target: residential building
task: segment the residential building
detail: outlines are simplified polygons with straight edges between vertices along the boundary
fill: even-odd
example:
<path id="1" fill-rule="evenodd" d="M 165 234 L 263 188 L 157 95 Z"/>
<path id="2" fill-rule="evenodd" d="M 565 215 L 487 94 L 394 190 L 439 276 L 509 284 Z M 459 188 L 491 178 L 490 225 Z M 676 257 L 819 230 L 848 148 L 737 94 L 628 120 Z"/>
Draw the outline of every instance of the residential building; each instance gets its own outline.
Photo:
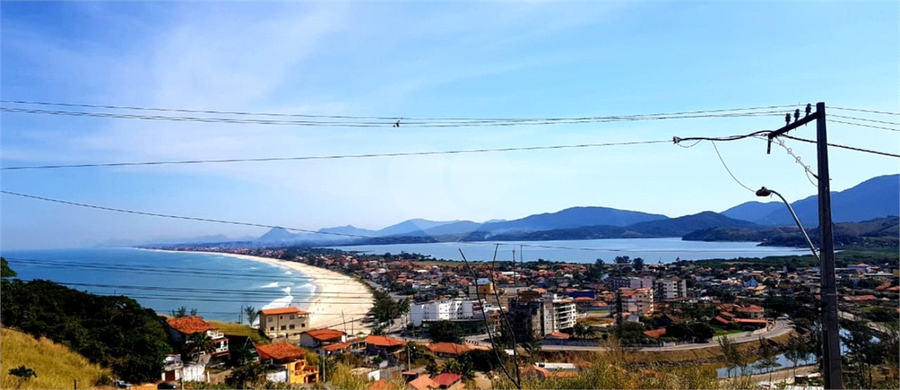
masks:
<path id="1" fill-rule="evenodd" d="M 387 336 L 371 335 L 366 337 L 365 341 L 366 345 L 366 353 L 370 355 L 380 356 L 385 359 L 390 360 L 396 360 L 396 358 L 399 353 L 406 344 L 405 341 Z"/>
<path id="2" fill-rule="evenodd" d="M 484 305 L 484 300 L 468 300 L 459 298 L 455 299 L 423 303 L 410 303 L 409 319 L 416 326 L 421 326 L 423 321 L 455 320 L 470 319 L 474 317 L 476 313 L 481 314 L 482 305 Z"/>
<path id="3" fill-rule="evenodd" d="M 322 352 L 322 347 L 339 343 L 343 343 L 347 341 L 347 336 L 345 332 L 332 329 L 316 329 L 303 332 L 300 335 L 299 345 L 303 347 L 309 348 L 318 352 Z"/>
<path id="4" fill-rule="evenodd" d="M 654 301 L 654 290 L 651 288 L 640 288 L 636 289 L 620 288 L 619 292 L 622 302 L 622 311 L 639 316 L 645 316 L 653 314 L 655 308 L 653 303 Z"/>
<path id="5" fill-rule="evenodd" d="M 686 281 L 684 279 L 676 278 L 668 278 L 664 279 L 659 279 L 655 281 L 654 290 L 654 298 L 660 302 L 668 300 L 671 300 L 688 297 Z"/>
<path id="6" fill-rule="evenodd" d="M 283 338 L 296 339 L 306 330 L 309 322 L 309 313 L 298 308 L 294 307 L 283 307 L 281 308 L 265 309 L 260 311 L 260 316 L 259 320 L 260 328 L 260 332 L 273 339 Z"/>
<path id="7" fill-rule="evenodd" d="M 462 354 L 471 350 L 470 346 L 455 343 L 445 342 L 440 342 L 438 343 L 433 343 L 428 345 L 427 348 L 434 353 L 437 357 L 446 358 L 454 358 Z"/>
<path id="8" fill-rule="evenodd" d="M 229 352 L 229 345 L 228 338 L 213 325 L 205 321 L 199 316 L 189 316 L 187 317 L 175 317 L 167 318 L 166 322 L 170 339 L 176 344 L 186 344 L 191 342 L 191 336 L 200 333 L 205 333 L 213 342 L 214 348 L 210 355 L 214 358 L 220 358 L 227 359 Z M 192 356 L 190 360 L 196 360 L 207 353 L 200 351 L 197 356 Z"/>
<path id="9" fill-rule="evenodd" d="M 436 376 L 432 380 L 438 385 L 438 389 L 445 389 L 456 390 L 463 389 L 465 386 L 461 375 L 453 373 L 446 372 Z"/>
<path id="10" fill-rule="evenodd" d="M 572 299 L 560 299 L 556 294 L 548 293 L 542 289 L 533 289 L 520 292 L 517 298 L 509 299 L 509 311 L 514 332 L 522 340 L 529 340 L 533 338 L 541 338 L 559 330 L 573 328 L 576 322 L 576 305 Z"/>
<path id="11" fill-rule="evenodd" d="M 296 384 L 306 384 L 318 382 L 319 367 L 309 365 L 306 359 L 306 350 L 286 342 L 281 342 L 272 344 L 258 345 L 256 347 L 261 362 L 278 366 L 278 371 L 267 373 L 266 378 L 274 382 Z"/>
<path id="12" fill-rule="evenodd" d="M 612 291 L 622 288 L 636 289 L 641 288 L 654 288 L 654 277 L 610 277 L 606 279 L 606 283 Z"/>

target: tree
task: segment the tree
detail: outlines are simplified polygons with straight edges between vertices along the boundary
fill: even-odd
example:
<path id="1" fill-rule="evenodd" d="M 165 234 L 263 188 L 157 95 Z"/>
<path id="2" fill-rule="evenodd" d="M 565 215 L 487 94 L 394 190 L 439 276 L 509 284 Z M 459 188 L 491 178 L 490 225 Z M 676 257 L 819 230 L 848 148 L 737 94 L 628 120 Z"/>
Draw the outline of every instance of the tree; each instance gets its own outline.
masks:
<path id="1" fill-rule="evenodd" d="M 800 360 L 804 359 L 809 355 L 806 344 L 800 337 L 792 336 L 791 337 L 786 345 L 784 355 L 792 364 L 793 370 L 793 374 L 796 375 L 796 368 Z"/>
<path id="2" fill-rule="evenodd" d="M 246 315 L 248 320 L 248 324 L 252 326 L 252 325 L 256 320 L 258 318 L 259 312 L 252 306 L 248 306 L 244 308 L 244 312 Z"/>
<path id="3" fill-rule="evenodd" d="M 728 368 L 728 376 L 730 377 L 733 370 L 739 367 L 741 368 L 741 373 L 742 375 L 747 364 L 746 359 L 742 353 L 738 349 L 731 339 L 725 336 L 719 336 L 717 341 L 723 353 L 726 365 Z"/>
<path id="4" fill-rule="evenodd" d="M 763 372 L 769 372 L 780 365 L 777 360 L 777 352 L 769 343 L 766 339 L 760 336 L 759 338 L 760 348 L 759 347 L 760 358 L 756 364 L 757 367 L 763 370 Z"/>
<path id="5" fill-rule="evenodd" d="M 640 272 L 643 270 L 644 264 L 644 259 L 637 257 L 632 260 L 632 267 L 633 267 L 635 271 Z"/>
<path id="6" fill-rule="evenodd" d="M 182 306 L 177 309 L 172 310 L 170 313 L 171 316 L 177 318 L 186 317 L 187 315 L 187 308 L 184 306 Z"/>
<path id="7" fill-rule="evenodd" d="M 2 257 L 0 257 L 0 277 L 4 278 L 8 278 L 17 276 L 17 273 L 9 267 L 9 265 L 6 259 Z"/>
<path id="8" fill-rule="evenodd" d="M 587 338 L 593 336 L 594 332 L 590 326 L 583 325 L 582 323 L 576 323 L 572 330 L 573 335 L 577 338 Z"/>
<path id="9" fill-rule="evenodd" d="M 32 378 L 37 378 L 37 375 L 34 370 L 23 365 L 19 366 L 19 367 L 8 370 L 9 375 L 16 377 L 18 380 L 17 389 L 26 381 Z"/>
<path id="10" fill-rule="evenodd" d="M 429 335 L 432 342 L 445 342 L 458 343 L 462 341 L 463 334 L 457 325 L 450 321 L 443 320 L 441 321 L 437 321 L 432 323 L 429 328 Z"/>
<path id="11" fill-rule="evenodd" d="M 209 354 L 215 350 L 215 344 L 206 332 L 199 332 L 188 335 L 183 346 L 182 358 L 186 361 L 191 361 L 196 360 L 201 354 Z"/>
<path id="12" fill-rule="evenodd" d="M 694 322 L 689 325 L 691 332 L 693 337 L 696 342 L 705 342 L 711 340 L 715 335 L 715 330 L 709 325 L 705 323 L 701 322 Z"/>
<path id="13" fill-rule="evenodd" d="M 630 257 L 628 256 L 616 256 L 614 260 L 616 264 L 626 264 L 630 263 Z"/>
<path id="14" fill-rule="evenodd" d="M 440 372 L 439 368 L 435 362 L 434 360 L 430 360 L 426 365 L 425 367 L 425 371 L 431 376 L 435 376 Z"/>
<path id="15" fill-rule="evenodd" d="M 259 381 L 261 376 L 262 376 L 268 371 L 267 367 L 257 362 L 250 362 L 249 364 L 243 365 L 232 370 L 231 374 L 226 377 L 226 382 L 235 388 L 245 389 L 254 387 Z"/>

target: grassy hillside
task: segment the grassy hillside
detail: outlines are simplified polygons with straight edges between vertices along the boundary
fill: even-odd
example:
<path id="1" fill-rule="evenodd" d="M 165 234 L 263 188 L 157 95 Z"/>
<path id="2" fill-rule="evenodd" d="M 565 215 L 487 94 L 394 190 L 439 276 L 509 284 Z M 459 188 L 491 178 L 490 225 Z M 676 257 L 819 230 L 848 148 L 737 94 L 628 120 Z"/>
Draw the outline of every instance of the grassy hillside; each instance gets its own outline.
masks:
<path id="1" fill-rule="evenodd" d="M 102 375 L 111 375 L 109 371 L 95 364 L 91 364 L 87 359 L 64 346 L 55 343 L 45 338 L 38 340 L 27 334 L 2 327 L 0 331 L 0 383 L 0 388 L 7 389 L 15 389 L 19 384 L 18 378 L 9 375 L 9 370 L 23 365 L 34 370 L 37 376 L 22 383 L 20 389 L 54 389 L 73 388 L 73 380 L 77 379 L 79 388 L 92 388 Z"/>
<path id="2" fill-rule="evenodd" d="M 218 330 L 227 335 L 237 335 L 250 337 L 255 344 L 268 344 L 269 340 L 261 335 L 260 334 L 257 329 L 250 328 L 248 325 L 232 323 L 227 322 L 215 321 L 210 320 L 209 322 L 218 328 Z"/>

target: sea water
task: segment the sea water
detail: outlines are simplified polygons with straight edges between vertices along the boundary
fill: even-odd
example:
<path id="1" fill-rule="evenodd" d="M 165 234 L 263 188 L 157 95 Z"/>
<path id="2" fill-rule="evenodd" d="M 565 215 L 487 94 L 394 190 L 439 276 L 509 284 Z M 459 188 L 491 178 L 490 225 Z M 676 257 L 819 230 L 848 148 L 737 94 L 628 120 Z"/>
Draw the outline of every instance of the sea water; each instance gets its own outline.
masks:
<path id="1" fill-rule="evenodd" d="M 247 321 L 242 309 L 249 306 L 259 309 L 292 305 L 305 308 L 317 290 L 311 278 L 295 270 L 260 262 L 211 253 L 166 252 L 127 248 L 104 248 L 99 249 L 44 250 L 26 251 L 3 251 L 3 255 L 21 280 L 45 279 L 60 283 L 68 287 L 101 295 L 124 295 L 135 299 L 142 305 L 162 314 L 168 314 L 179 308 L 194 309 L 204 318 L 231 322 L 240 320 Z"/>

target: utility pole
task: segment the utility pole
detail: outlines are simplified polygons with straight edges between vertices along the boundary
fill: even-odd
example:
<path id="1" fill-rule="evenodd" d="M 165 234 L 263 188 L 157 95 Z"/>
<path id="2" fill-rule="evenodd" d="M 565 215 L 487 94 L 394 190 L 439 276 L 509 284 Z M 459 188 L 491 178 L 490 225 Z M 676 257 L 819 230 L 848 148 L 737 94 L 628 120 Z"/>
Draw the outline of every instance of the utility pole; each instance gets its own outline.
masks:
<path id="1" fill-rule="evenodd" d="M 799 119 L 799 109 L 795 114 L 795 123 L 789 123 L 789 114 L 786 118 L 788 123 L 784 127 L 768 134 L 769 148 L 772 139 L 809 122 L 816 119 L 817 129 L 818 195 L 819 227 L 821 239 L 820 252 L 821 314 L 823 340 L 824 380 L 826 389 L 843 389 L 842 376 L 838 312 L 836 288 L 834 256 L 833 225 L 831 207 L 829 166 L 828 165 L 826 124 L 825 119 L 825 105 L 822 101 L 816 104 L 816 112 L 810 115 L 811 105 L 806 106 L 806 115 L 803 119 Z"/>

